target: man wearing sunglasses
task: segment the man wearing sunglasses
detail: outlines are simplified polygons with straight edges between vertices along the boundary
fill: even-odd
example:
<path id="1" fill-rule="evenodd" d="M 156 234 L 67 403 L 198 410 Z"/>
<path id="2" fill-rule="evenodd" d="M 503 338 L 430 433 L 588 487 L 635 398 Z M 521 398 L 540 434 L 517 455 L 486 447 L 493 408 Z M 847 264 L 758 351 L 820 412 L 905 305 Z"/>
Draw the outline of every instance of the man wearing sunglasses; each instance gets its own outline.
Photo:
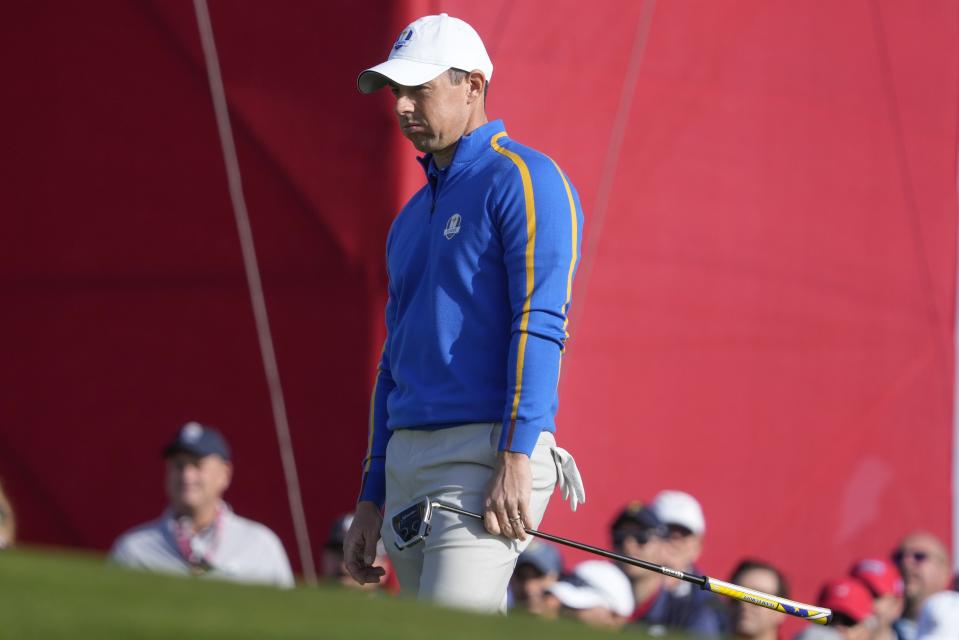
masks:
<path id="1" fill-rule="evenodd" d="M 662 547 L 662 563 L 674 569 L 695 573 L 702 573 L 695 564 L 702 553 L 706 526 L 703 510 L 697 499 L 688 493 L 676 490 L 665 490 L 657 493 L 649 507 L 665 527 L 664 541 Z M 669 627 L 705 638 L 718 638 L 721 634 L 721 625 L 720 607 L 713 594 L 692 587 L 689 583 L 667 578 L 665 582 L 666 600 L 669 606 L 664 609 L 663 617 Z M 654 610 L 646 617 L 655 616 Z"/>
<path id="2" fill-rule="evenodd" d="M 711 606 L 709 593 L 698 590 L 678 595 L 668 588 L 671 581 L 660 574 L 631 565 L 621 565 L 620 569 L 628 576 L 633 589 L 635 607 L 629 621 L 644 627 L 650 636 L 660 636 L 668 630 L 678 630 L 704 637 L 718 637 L 720 630 L 719 613 Z M 638 501 L 634 501 L 626 506 L 611 525 L 611 536 L 614 548 L 622 554 L 661 564 L 667 563 L 670 529 L 657 515 L 653 508 Z"/>
<path id="3" fill-rule="evenodd" d="M 951 562 L 945 546 L 936 536 L 927 532 L 916 532 L 905 536 L 891 556 L 898 566 L 903 578 L 905 590 L 905 608 L 902 617 L 894 623 L 894 628 L 899 637 L 905 640 L 912 640 L 917 636 L 916 626 L 923 603 L 932 595 L 940 591 L 949 590 L 952 579 Z"/>
<path id="4" fill-rule="evenodd" d="M 662 563 L 662 543 L 667 530 L 647 506 L 639 501 L 633 501 L 624 508 L 612 523 L 610 532 L 613 546 L 616 551 L 622 554 L 658 563 Z M 632 586 L 636 607 L 631 617 L 634 622 L 640 620 L 650 607 L 654 598 L 661 590 L 664 578 L 659 574 L 633 565 L 617 564 L 629 579 Z"/>

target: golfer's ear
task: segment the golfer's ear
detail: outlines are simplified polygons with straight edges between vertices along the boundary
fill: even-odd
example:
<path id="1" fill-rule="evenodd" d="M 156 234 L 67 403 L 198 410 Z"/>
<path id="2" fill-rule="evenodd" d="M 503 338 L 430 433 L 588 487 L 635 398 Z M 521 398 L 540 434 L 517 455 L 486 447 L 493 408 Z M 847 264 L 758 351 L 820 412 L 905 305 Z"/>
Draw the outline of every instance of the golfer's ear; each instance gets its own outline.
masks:
<path id="1" fill-rule="evenodd" d="M 482 71 L 474 70 L 467 75 L 467 82 L 469 86 L 469 90 L 468 103 L 478 99 L 482 99 L 486 84 L 486 80 Z"/>

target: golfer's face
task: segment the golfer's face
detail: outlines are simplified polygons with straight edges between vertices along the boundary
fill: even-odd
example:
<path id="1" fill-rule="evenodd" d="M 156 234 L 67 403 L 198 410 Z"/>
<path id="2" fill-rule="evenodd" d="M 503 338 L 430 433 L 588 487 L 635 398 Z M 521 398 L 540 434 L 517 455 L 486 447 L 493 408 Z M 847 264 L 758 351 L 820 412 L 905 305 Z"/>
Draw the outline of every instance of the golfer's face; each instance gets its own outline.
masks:
<path id="1" fill-rule="evenodd" d="M 467 100 L 470 84 L 465 80 L 457 85 L 453 85 L 448 74 L 444 72 L 432 80 L 422 85 L 410 87 L 390 83 L 390 88 L 395 99 L 395 112 L 403 135 L 410 140 L 419 151 L 426 153 L 434 153 L 455 144 L 464 133 L 469 117 L 469 104 Z"/>
<path id="2" fill-rule="evenodd" d="M 229 485 L 231 466 L 218 455 L 209 455 L 202 458 L 188 453 L 178 453 L 167 458 L 166 479 L 166 489 L 172 506 L 177 510 L 196 510 L 216 503 Z"/>

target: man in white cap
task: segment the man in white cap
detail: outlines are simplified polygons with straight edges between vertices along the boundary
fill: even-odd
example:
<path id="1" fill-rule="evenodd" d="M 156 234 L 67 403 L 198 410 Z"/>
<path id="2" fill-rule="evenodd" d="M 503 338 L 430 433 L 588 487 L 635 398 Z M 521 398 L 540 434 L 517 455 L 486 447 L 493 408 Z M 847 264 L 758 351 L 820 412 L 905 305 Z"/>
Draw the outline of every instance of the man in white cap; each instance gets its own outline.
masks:
<path id="1" fill-rule="evenodd" d="M 266 526 L 236 515 L 222 497 L 230 484 L 233 470 L 230 447 L 218 430 L 190 421 L 181 428 L 163 451 L 166 467 L 165 483 L 170 505 L 160 517 L 123 534 L 115 543 L 110 554 L 112 560 L 127 567 L 159 572 L 286 587 L 293 587 L 294 579 L 286 554 L 278 537 Z"/>
<path id="2" fill-rule="evenodd" d="M 703 537 L 705 533 L 705 519 L 699 502 L 690 494 L 674 490 L 665 490 L 656 495 L 651 504 L 651 510 L 666 528 L 666 539 L 662 549 L 664 564 L 672 568 L 693 573 L 700 573 L 695 564 L 703 550 Z M 667 578 L 665 591 L 657 600 L 656 605 L 643 617 L 642 622 L 650 627 L 660 625 L 694 634 L 698 636 L 718 638 L 721 634 L 722 621 L 716 599 L 711 593 L 693 588 L 689 583 Z"/>
<path id="3" fill-rule="evenodd" d="M 556 447 L 554 436 L 560 359 L 565 347 L 573 278 L 580 253 L 582 214 L 578 197 L 567 177 L 549 157 L 509 139 L 502 121 L 487 119 L 484 100 L 494 69 L 479 34 L 464 21 L 442 14 L 420 18 L 409 25 L 394 42 L 387 61 L 361 72 L 356 83 L 363 94 L 389 86 L 401 132 L 421 153 L 426 182 L 396 217 L 387 240 L 388 300 L 386 311 L 387 335 L 374 388 L 362 485 L 354 521 L 344 544 L 348 570 L 359 582 L 378 581 L 382 573 L 372 566 L 377 539 L 384 538 L 403 591 L 426 600 L 484 611 L 505 611 L 507 587 L 516 559 L 529 540 L 525 530 L 538 525 L 557 482 L 574 506 L 585 497 L 570 454 Z M 400 509 L 426 495 L 484 515 L 483 523 L 442 511 L 433 515 L 432 532 L 424 543 L 398 551 L 388 519 Z"/>
<path id="4" fill-rule="evenodd" d="M 698 501 L 691 495 L 682 491 L 666 490 L 656 495 L 650 507 L 667 529 L 667 538 L 669 542 L 664 553 L 664 559 L 668 566 L 684 571 L 692 569 L 702 552 L 705 529 L 705 521 L 702 509 Z"/>

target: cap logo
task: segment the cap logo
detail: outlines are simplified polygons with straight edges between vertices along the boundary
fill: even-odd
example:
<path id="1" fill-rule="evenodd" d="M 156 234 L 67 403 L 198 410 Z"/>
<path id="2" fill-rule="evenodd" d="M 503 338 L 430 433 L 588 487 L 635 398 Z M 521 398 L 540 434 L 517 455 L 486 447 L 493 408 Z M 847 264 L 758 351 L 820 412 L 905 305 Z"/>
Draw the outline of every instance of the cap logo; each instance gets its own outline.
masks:
<path id="1" fill-rule="evenodd" d="M 408 44 L 413 35 L 413 31 L 411 28 L 407 28 L 399 35 L 396 41 L 393 46 L 394 52 L 399 50 Z"/>
<path id="2" fill-rule="evenodd" d="M 195 443 L 203 437 L 203 429 L 199 424 L 192 422 L 184 427 L 182 433 L 182 439 L 189 443 Z"/>
<path id="3" fill-rule="evenodd" d="M 883 575 L 886 571 L 886 567 L 881 561 L 870 559 L 861 561 L 858 568 L 861 572 L 870 574 Z"/>
<path id="4" fill-rule="evenodd" d="M 448 220 L 443 232 L 444 237 L 449 240 L 459 233 L 461 229 L 461 218 L 460 214 L 453 214 Z"/>

